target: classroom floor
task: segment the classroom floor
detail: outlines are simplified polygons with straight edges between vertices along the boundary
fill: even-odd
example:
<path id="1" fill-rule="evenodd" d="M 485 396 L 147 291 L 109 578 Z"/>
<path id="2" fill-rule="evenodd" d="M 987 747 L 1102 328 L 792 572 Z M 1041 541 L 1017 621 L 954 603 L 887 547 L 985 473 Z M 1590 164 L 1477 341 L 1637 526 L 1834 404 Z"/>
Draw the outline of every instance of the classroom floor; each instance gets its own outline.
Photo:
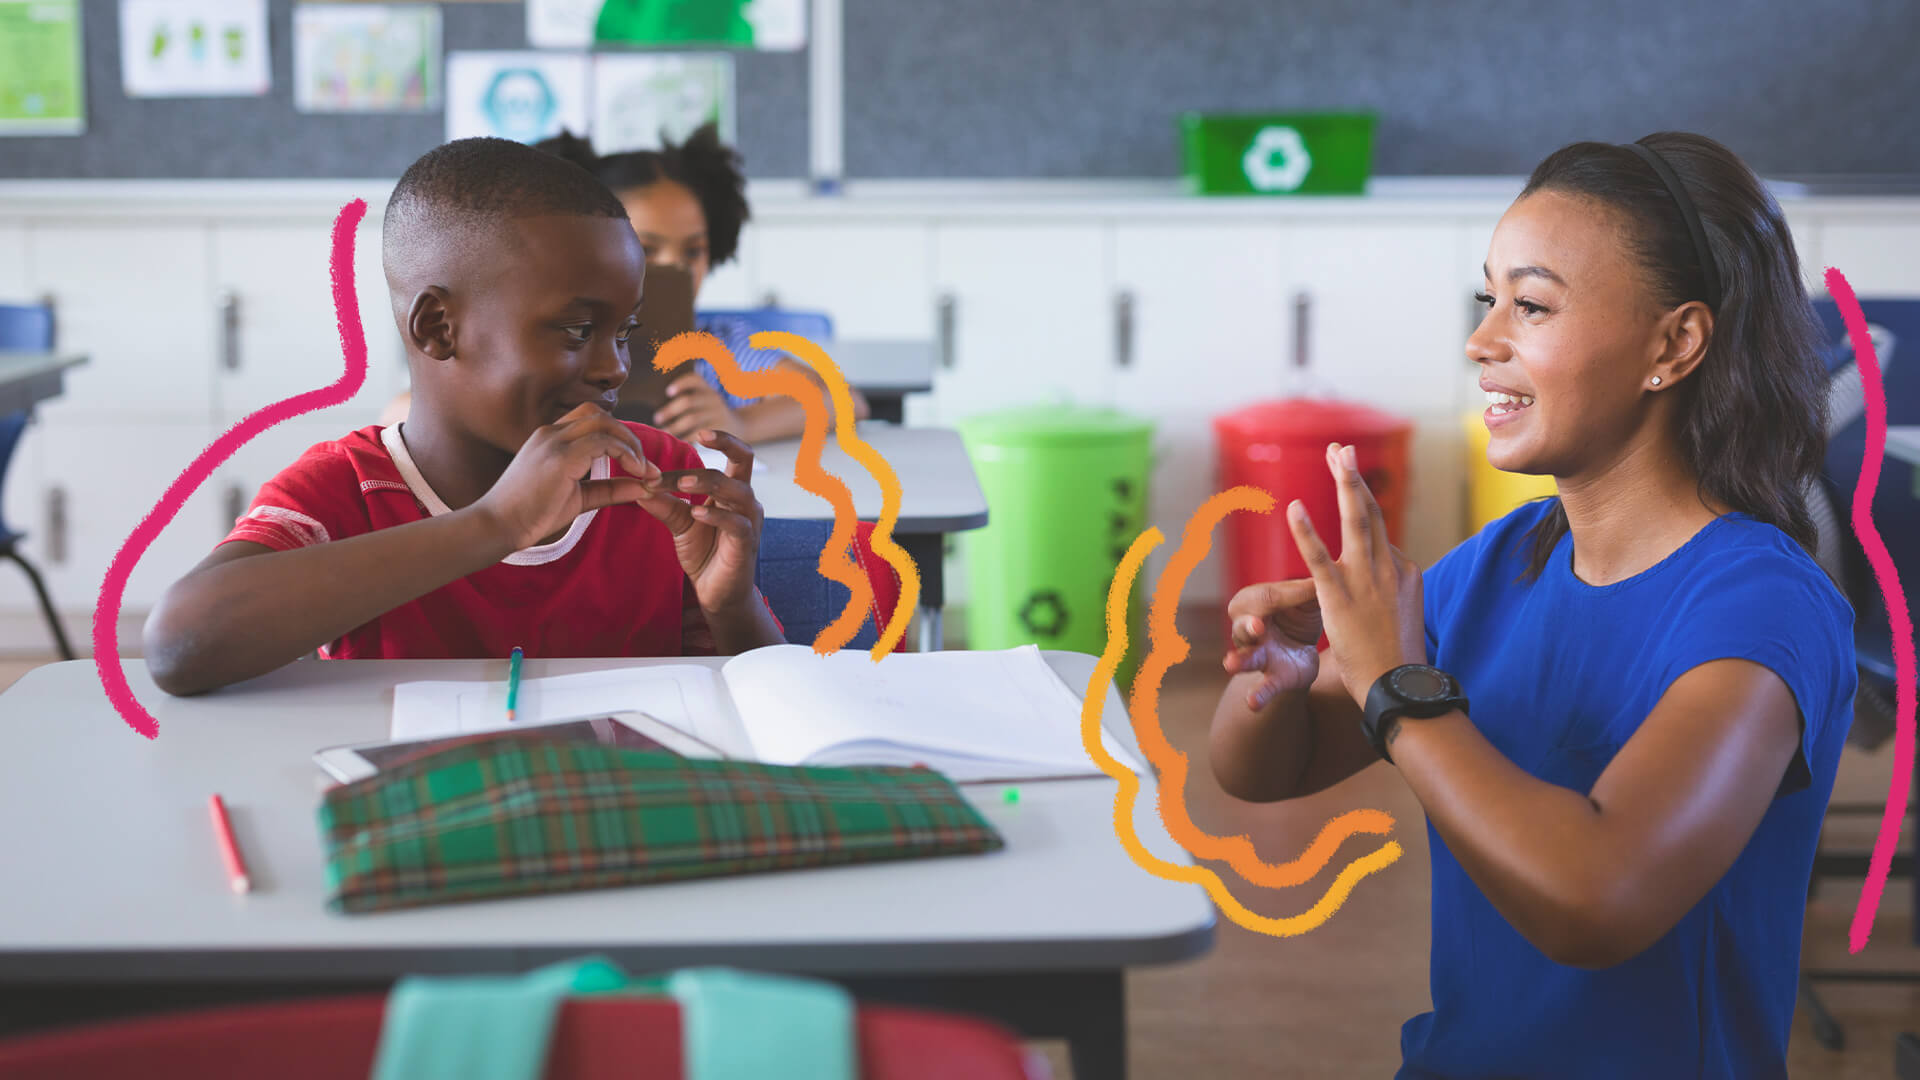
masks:
<path id="1" fill-rule="evenodd" d="M 1374 807 L 1393 815 L 1404 854 L 1395 864 L 1361 882 L 1343 908 L 1323 927 L 1289 940 L 1256 934 L 1221 919 L 1214 948 L 1197 962 L 1134 973 L 1128 979 L 1131 1068 L 1135 1078 L 1339 1080 L 1391 1076 L 1399 1062 L 1398 1037 L 1401 1021 L 1427 1008 L 1428 850 L 1419 806 L 1391 768 L 1376 766 L 1332 792 L 1293 804 L 1259 806 L 1232 801 L 1217 788 L 1205 766 L 1205 727 L 1222 681 L 1216 666 L 1221 644 L 1204 633 L 1214 620 L 1195 618 L 1192 659 L 1172 671 L 1164 686 L 1161 712 L 1170 741 L 1195 763 L 1187 804 L 1197 825 L 1216 834 L 1247 834 L 1265 861 L 1294 859 L 1331 816 L 1353 807 Z M 1920 986 L 1828 983 L 1820 992 L 1848 1035 L 1845 1051 L 1829 1052 L 1813 1040 L 1803 1008 L 1796 1020 L 1789 1056 L 1792 1076 L 1836 1080 L 1884 1080 L 1892 1075 L 1892 1041 L 1900 1030 L 1920 1030 Z M 1859 888 L 1827 883 L 1810 909 L 1803 951 L 1810 966 L 1920 969 L 1920 949 L 1911 945 L 1911 885 L 1896 880 L 1884 895 L 1872 942 L 1859 957 L 1847 956 L 1845 935 Z M 1375 837 L 1350 839 L 1328 869 L 1306 886 L 1288 890 L 1252 889 L 1226 871 L 1233 894 L 1261 915 L 1297 914 L 1319 896 L 1340 866 L 1380 842 Z M 1848 749 L 1835 790 L 1836 801 L 1884 800 L 1892 765 L 1892 742 L 1872 756 Z M 1830 827 L 1828 836 L 1852 847 L 1870 847 L 1873 820 L 1856 827 Z M 0 658 L 0 689 L 46 660 Z M 1061 1045 L 1042 1043 L 1058 1080 L 1072 1076 Z"/>

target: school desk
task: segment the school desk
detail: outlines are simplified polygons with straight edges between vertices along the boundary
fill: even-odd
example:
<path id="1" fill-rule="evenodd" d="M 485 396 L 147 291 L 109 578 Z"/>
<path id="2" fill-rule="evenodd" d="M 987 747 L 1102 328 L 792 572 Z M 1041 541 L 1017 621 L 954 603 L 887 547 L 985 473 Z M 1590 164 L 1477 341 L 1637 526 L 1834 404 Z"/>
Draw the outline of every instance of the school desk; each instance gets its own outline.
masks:
<path id="1" fill-rule="evenodd" d="M 851 385 L 861 390 L 869 402 L 871 419 L 895 423 L 903 422 L 904 397 L 909 394 L 932 390 L 935 350 L 932 342 L 907 340 L 851 340 L 834 342 L 829 348 L 830 354 Z"/>
<path id="2" fill-rule="evenodd" d="M 990 854 L 724 878 L 358 915 L 336 915 L 324 909 L 321 845 L 315 817 L 323 778 L 309 758 L 316 748 L 386 737 L 393 684 L 412 680 L 505 678 L 503 661 L 301 661 L 273 674 L 202 698 L 170 699 L 154 688 L 141 661 L 128 661 L 128 681 L 159 722 L 154 742 L 131 731 L 107 703 L 91 661 L 43 666 L 0 695 L 0 821 L 0 1024 L 143 992 L 142 1006 L 363 987 L 409 973 L 513 972 L 596 951 L 637 972 L 712 963 L 829 976 L 872 998 L 990 1015 L 1033 1037 L 1069 1039 L 1081 1078 L 1124 1075 L 1124 970 L 1191 959 L 1211 946 L 1215 910 L 1200 887 L 1158 879 L 1131 861 L 1113 831 L 1116 783 L 1104 778 L 1018 784 L 1018 801 L 1006 802 L 1003 784 L 963 788 L 1006 838 L 1006 849 Z M 253 880 L 253 893 L 232 894 L 206 809 L 213 792 L 222 795 Z M 1153 781 L 1144 779 L 1132 815 L 1145 847 L 1169 863 L 1190 863 L 1159 822 Z M 1046 656 L 1068 685 L 1083 693 L 1094 658 L 1059 651 Z M 638 660 L 526 661 L 527 677 L 595 670 Z M 1104 721 L 1119 739 L 1135 747 L 1118 693 L 1109 692 Z"/>
<path id="3" fill-rule="evenodd" d="M 901 427 L 867 421 L 857 426 L 860 437 L 885 457 L 901 484 L 900 516 L 895 528 L 896 539 L 917 564 L 921 578 L 918 648 L 924 652 L 942 648 L 941 610 L 944 604 L 944 541 L 947 534 L 980 528 L 988 524 L 988 506 L 959 433 L 950 429 Z M 799 439 L 756 444 L 756 457 L 768 470 L 756 473 L 752 481 L 767 518 L 831 519 L 829 503 L 799 487 L 793 479 Z M 881 511 L 881 490 L 866 468 L 846 454 L 830 436 L 820 464 L 848 484 L 859 518 L 876 521 Z"/>
<path id="4" fill-rule="evenodd" d="M 0 351 L 0 416 L 28 409 L 63 392 L 66 372 L 87 362 L 85 356 Z"/>

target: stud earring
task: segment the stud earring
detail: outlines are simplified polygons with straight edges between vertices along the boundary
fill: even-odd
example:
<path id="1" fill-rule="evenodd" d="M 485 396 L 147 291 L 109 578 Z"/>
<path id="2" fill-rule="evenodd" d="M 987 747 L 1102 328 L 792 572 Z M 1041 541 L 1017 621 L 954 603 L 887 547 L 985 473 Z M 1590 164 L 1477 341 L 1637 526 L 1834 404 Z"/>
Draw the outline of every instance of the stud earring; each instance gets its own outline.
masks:
<path id="1" fill-rule="evenodd" d="M 1659 376 L 1653 376 L 1650 381 L 1652 385 L 1657 386 L 1661 384 L 1662 380 Z"/>

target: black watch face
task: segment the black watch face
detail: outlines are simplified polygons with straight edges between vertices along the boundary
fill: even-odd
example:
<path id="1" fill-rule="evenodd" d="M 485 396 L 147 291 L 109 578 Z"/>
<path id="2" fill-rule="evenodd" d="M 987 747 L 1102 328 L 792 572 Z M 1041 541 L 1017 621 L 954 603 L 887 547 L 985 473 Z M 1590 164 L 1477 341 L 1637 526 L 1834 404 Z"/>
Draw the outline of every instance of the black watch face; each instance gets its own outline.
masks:
<path id="1" fill-rule="evenodd" d="M 1442 674 L 1430 668 L 1422 667 L 1412 667 L 1395 673 L 1392 682 L 1393 689 L 1404 698 L 1417 701 L 1430 701 L 1443 699 L 1448 696 L 1449 686 Z"/>

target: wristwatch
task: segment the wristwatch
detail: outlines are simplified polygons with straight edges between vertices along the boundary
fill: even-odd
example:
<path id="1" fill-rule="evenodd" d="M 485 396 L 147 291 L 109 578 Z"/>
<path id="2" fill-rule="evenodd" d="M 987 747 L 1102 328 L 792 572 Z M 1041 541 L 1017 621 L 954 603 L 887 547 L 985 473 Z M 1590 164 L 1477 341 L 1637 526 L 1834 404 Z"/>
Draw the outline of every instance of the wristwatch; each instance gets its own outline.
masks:
<path id="1" fill-rule="evenodd" d="M 1401 717 L 1430 718 L 1456 710 L 1465 711 L 1469 705 L 1459 683 L 1446 672 L 1424 664 L 1408 664 L 1394 668 L 1380 677 L 1369 690 L 1364 711 L 1363 728 L 1369 740 L 1381 757 L 1391 763 L 1392 759 L 1386 748 L 1386 738 Z"/>

